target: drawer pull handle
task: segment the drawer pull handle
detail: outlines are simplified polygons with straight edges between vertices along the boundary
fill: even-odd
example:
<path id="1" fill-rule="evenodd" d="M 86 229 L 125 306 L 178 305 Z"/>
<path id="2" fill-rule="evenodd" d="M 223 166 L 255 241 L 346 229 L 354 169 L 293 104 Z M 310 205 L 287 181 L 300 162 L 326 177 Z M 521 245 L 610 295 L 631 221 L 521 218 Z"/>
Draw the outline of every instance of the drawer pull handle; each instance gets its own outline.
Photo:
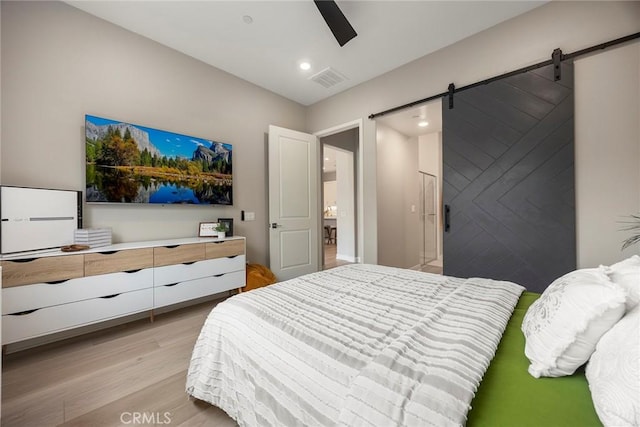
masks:
<path id="1" fill-rule="evenodd" d="M 35 312 L 39 310 L 40 309 L 31 309 L 33 310 L 28 310 L 20 312 L 15 313 L 11 313 L 8 315 L 13 316 L 21 316 L 30 314 Z"/>
<path id="2" fill-rule="evenodd" d="M 99 252 L 100 254 L 105 255 L 110 255 L 118 253 L 120 251 L 114 250 L 112 251 L 107 251 Z"/>
<path id="3" fill-rule="evenodd" d="M 36 260 L 38 258 L 23 258 L 25 259 L 20 259 L 12 260 L 9 262 L 24 263 L 31 262 Z"/>
<path id="4" fill-rule="evenodd" d="M 46 284 L 55 285 L 63 283 L 68 281 L 70 279 L 63 279 L 61 280 L 45 282 Z"/>
<path id="5" fill-rule="evenodd" d="M 170 246 L 165 246 L 165 248 L 169 249 L 173 249 L 178 247 L 181 245 L 168 245 Z"/>
<path id="6" fill-rule="evenodd" d="M 124 273 L 133 274 L 131 273 L 136 273 L 142 270 L 143 269 L 134 269 L 130 270 L 124 271 Z"/>
<path id="7" fill-rule="evenodd" d="M 186 265 L 191 265 L 195 263 L 197 261 L 192 261 L 190 262 L 184 262 L 181 264 Z"/>
<path id="8" fill-rule="evenodd" d="M 120 293 L 116 294 L 105 296 L 100 297 L 100 298 L 105 299 L 110 299 L 116 297 L 120 295 Z"/>
<path id="9" fill-rule="evenodd" d="M 167 287 L 171 287 L 175 286 L 179 284 L 179 282 L 174 283 L 165 285 L 163 286 Z"/>
<path id="10" fill-rule="evenodd" d="M 221 277 L 225 275 L 227 273 L 221 273 L 223 274 L 219 274 L 212 276 L 215 277 Z"/>
<path id="11" fill-rule="evenodd" d="M 227 258 L 232 259 L 238 256 L 239 255 L 234 255 L 230 256 L 227 256 Z"/>
<path id="12" fill-rule="evenodd" d="M 216 241 L 211 243 L 218 244 L 223 244 L 226 242 L 224 241 Z"/>

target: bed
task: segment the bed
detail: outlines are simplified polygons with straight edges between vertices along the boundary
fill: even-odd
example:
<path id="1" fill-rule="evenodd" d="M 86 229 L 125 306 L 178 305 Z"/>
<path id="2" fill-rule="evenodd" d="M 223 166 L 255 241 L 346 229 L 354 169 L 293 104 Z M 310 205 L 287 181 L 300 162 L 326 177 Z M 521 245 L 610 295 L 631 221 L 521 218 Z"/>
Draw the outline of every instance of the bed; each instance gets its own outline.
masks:
<path id="1" fill-rule="evenodd" d="M 206 320 L 195 346 L 187 376 L 187 394 L 221 408 L 241 426 L 429 426 L 465 425 L 470 426 L 600 426 L 583 370 L 562 378 L 536 379 L 527 373 L 528 361 L 523 352 L 524 342 L 520 326 L 528 306 L 540 296 L 514 283 L 477 278 L 463 279 L 383 266 L 354 264 L 308 275 L 237 295 L 217 305 Z"/>

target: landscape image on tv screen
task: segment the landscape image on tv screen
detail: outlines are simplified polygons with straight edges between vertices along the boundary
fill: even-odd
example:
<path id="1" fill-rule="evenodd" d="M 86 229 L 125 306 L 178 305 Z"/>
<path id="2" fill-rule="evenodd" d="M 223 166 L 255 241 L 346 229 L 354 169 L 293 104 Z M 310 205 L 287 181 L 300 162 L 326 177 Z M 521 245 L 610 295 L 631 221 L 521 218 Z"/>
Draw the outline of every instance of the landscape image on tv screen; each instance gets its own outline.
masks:
<path id="1" fill-rule="evenodd" d="M 86 156 L 86 202 L 218 205 L 232 205 L 232 146 L 228 144 L 93 116 L 85 115 Z"/>

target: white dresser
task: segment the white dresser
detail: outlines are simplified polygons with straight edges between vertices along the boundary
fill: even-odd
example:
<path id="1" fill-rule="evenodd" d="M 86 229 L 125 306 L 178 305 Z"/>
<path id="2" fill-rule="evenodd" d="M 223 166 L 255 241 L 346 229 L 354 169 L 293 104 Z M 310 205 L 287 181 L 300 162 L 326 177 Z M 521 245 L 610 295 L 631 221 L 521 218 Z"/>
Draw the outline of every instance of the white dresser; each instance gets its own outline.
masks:
<path id="1" fill-rule="evenodd" d="M 245 239 L 241 237 L 223 238 L 190 238 L 117 244 L 73 253 L 53 252 L 6 257 L 2 257 L 2 344 L 8 344 L 136 313 L 147 311 L 153 316 L 153 309 L 187 301 L 243 287 L 246 281 Z"/>

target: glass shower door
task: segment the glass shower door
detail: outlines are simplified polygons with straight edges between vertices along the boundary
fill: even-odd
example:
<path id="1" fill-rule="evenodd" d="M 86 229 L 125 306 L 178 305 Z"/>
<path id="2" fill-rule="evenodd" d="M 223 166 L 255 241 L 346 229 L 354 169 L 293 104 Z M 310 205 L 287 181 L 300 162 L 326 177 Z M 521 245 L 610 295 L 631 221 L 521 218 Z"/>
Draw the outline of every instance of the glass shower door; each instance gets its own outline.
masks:
<path id="1" fill-rule="evenodd" d="M 419 172 L 420 182 L 420 221 L 422 230 L 421 235 L 421 244 L 420 263 L 423 265 L 437 259 L 437 217 L 436 213 L 437 205 L 437 178 L 433 175 L 421 172 Z"/>

